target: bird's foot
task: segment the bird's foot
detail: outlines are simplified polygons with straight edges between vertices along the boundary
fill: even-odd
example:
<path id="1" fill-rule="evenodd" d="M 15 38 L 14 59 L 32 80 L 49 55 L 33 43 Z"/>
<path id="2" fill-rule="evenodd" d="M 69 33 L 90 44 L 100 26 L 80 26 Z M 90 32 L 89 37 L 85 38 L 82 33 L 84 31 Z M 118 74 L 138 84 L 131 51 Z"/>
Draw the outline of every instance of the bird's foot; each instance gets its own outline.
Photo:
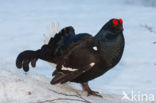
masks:
<path id="1" fill-rule="evenodd" d="M 100 95 L 100 93 L 96 91 L 92 91 L 91 89 L 91 91 L 87 91 L 88 93 L 87 97 L 88 96 L 95 96 L 103 98 L 102 97 L 104 96 Z"/>
<path id="2" fill-rule="evenodd" d="M 100 97 L 102 98 L 102 94 L 101 96 L 100 93 L 92 90 L 91 89 L 88 84 L 88 82 L 84 82 L 86 83 L 81 83 L 83 90 L 87 91 L 88 95 L 88 96 L 92 96 L 90 95 Z"/>

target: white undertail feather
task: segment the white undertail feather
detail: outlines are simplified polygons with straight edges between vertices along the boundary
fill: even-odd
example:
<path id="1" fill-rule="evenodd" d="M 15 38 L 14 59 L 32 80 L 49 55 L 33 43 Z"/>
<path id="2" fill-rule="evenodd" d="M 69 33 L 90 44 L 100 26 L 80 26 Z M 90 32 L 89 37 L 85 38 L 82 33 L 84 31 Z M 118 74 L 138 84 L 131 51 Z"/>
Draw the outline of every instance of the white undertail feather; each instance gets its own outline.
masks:
<path id="1" fill-rule="evenodd" d="M 55 34 L 59 32 L 59 23 L 57 22 L 53 23 L 55 22 L 52 22 L 51 25 L 46 27 L 46 32 L 48 33 L 43 34 L 44 36 L 44 44 L 48 44 L 49 41 L 52 36 L 53 38 Z M 54 68 L 56 68 L 56 65 L 52 63 L 47 62 Z"/>
<path id="2" fill-rule="evenodd" d="M 46 32 L 48 33 L 44 34 L 44 43 L 47 44 L 48 44 L 49 41 L 52 36 L 53 38 L 55 34 L 59 32 L 59 23 L 57 21 L 56 23 L 52 22 L 50 26 L 46 27 Z"/>

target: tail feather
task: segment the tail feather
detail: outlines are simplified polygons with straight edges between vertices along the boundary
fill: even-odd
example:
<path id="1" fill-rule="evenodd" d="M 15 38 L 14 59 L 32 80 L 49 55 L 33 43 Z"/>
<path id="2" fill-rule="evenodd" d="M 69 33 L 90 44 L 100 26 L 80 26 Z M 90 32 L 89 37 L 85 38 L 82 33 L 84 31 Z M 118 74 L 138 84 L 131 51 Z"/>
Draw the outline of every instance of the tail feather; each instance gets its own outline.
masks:
<path id="1" fill-rule="evenodd" d="M 16 60 L 16 67 L 20 69 L 21 68 L 23 67 L 23 69 L 25 72 L 29 71 L 29 63 L 31 62 L 32 67 L 35 67 L 36 63 L 36 62 L 38 58 L 39 53 L 37 53 L 41 51 L 34 51 L 28 50 L 26 51 L 25 51 L 19 54 Z"/>
<path id="2" fill-rule="evenodd" d="M 52 40 L 54 38 L 55 34 L 57 34 L 59 30 L 59 24 L 57 21 L 56 23 L 52 22 L 50 26 L 46 28 L 47 32 L 47 33 L 43 35 L 44 37 L 44 44 L 48 44 L 50 40 Z M 48 63 L 54 68 L 55 68 L 54 64 L 49 62 Z"/>
<path id="3" fill-rule="evenodd" d="M 52 27 L 50 31 L 50 27 L 48 28 L 47 29 L 47 35 L 44 35 L 44 43 L 48 45 L 52 50 L 52 53 L 55 57 L 55 55 L 57 56 L 61 54 L 62 54 L 62 48 L 65 43 L 66 38 L 71 35 L 75 35 L 75 33 L 74 28 L 70 26 L 62 29 L 62 31 L 61 29 L 59 33 L 58 30 L 59 24 L 57 23 L 52 23 L 51 26 Z"/>

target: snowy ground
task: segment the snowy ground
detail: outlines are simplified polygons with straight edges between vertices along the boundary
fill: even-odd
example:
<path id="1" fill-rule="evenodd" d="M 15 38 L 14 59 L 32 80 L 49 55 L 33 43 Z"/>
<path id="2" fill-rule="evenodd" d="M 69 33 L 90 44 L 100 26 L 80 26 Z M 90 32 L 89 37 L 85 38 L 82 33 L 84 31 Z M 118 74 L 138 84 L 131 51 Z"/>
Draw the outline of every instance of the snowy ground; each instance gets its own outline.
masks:
<path id="1" fill-rule="evenodd" d="M 45 76 L 32 73 L 26 75 L 22 73 L 17 73 L 9 71 L 3 70 L 1 71 L 2 75 L 0 77 L 0 82 L 1 80 L 0 87 L 1 92 L 0 95 L 0 103 L 48 103 L 69 103 L 70 100 L 70 103 L 98 103 L 103 103 L 105 100 L 105 103 L 113 103 L 114 99 L 116 102 L 117 103 L 121 103 L 121 99 L 120 101 L 121 96 L 116 95 L 112 94 L 102 94 L 103 96 L 103 98 L 92 97 L 88 97 L 86 96 L 87 94 L 86 93 L 76 89 L 72 84 L 58 85 L 54 86 L 50 85 L 49 84 L 50 79 L 45 77 Z"/>
<path id="2" fill-rule="evenodd" d="M 67 1 L 63 0 L 59 1 L 55 0 L 26 0 L 28 1 L 20 0 L 0 0 L 0 42 L 1 46 L 0 51 L 1 51 L 0 58 L 0 103 L 9 103 L 13 102 L 17 103 L 30 102 L 36 102 L 39 100 L 43 101 L 49 99 L 64 98 L 65 96 L 55 93 L 49 90 L 49 88 L 56 91 L 65 93 L 74 94 L 76 89 L 86 100 L 88 100 L 93 103 L 122 103 L 121 99 L 123 91 L 131 95 L 132 89 L 136 95 L 146 94 L 150 94 L 154 95 L 156 100 L 156 42 L 156 25 L 155 21 L 156 15 L 156 7 L 148 5 L 146 6 L 134 2 L 134 0 L 126 0 L 129 2 L 113 0 L 104 1 L 100 0 L 93 1 L 89 0 L 84 0 L 83 2 L 71 0 Z M 51 78 L 51 74 L 54 69 L 48 64 L 42 61 L 38 61 L 36 68 L 31 70 L 26 76 L 22 70 L 16 69 L 15 65 L 15 61 L 16 57 L 21 51 L 29 49 L 36 49 L 40 48 L 43 43 L 43 33 L 46 33 L 46 27 L 50 25 L 50 23 L 56 21 L 60 23 L 60 28 L 71 25 L 76 29 L 76 33 L 87 32 L 95 35 L 98 31 L 110 18 L 123 18 L 124 22 L 124 34 L 126 41 L 126 45 L 123 57 L 120 63 L 114 68 L 101 77 L 94 80 L 90 82 L 91 87 L 95 90 L 99 91 L 103 94 L 104 98 L 102 99 L 91 97 L 86 97 L 84 92 L 80 91 L 79 85 L 75 84 L 70 84 L 62 86 L 61 85 L 55 86 L 51 86 L 49 82 Z M 72 98 L 78 98 L 76 97 L 69 97 Z M 66 103 L 70 101 L 64 101 Z M 77 103 L 81 103 L 80 101 Z"/>

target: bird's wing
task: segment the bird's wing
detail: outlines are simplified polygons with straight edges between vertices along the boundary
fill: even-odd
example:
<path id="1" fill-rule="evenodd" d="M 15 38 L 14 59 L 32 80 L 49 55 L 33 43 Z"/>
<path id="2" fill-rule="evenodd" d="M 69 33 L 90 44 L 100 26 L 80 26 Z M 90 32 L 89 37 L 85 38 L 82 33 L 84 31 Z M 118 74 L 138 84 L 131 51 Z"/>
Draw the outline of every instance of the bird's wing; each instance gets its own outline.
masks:
<path id="1" fill-rule="evenodd" d="M 58 42 L 66 37 L 73 35 L 75 35 L 75 31 L 73 27 L 71 26 L 67 26 L 69 27 L 66 27 L 61 30 L 57 33 L 56 33 L 54 37 L 51 38 L 48 44 L 49 46 L 50 44 L 50 46 L 58 43 Z"/>
<path id="2" fill-rule="evenodd" d="M 73 80 L 82 74 L 91 69 L 92 66 L 91 65 L 87 65 L 85 66 L 80 69 L 76 69 L 72 68 L 72 69 L 69 68 L 65 70 L 72 70 L 67 72 L 69 73 L 65 73 L 65 74 L 61 72 L 58 72 L 53 79 L 52 78 L 51 84 L 63 83 Z"/>
<path id="3" fill-rule="evenodd" d="M 87 45 L 90 41 L 91 43 L 92 37 L 88 35 L 89 36 L 86 36 L 80 40 L 70 46 L 66 52 L 64 53 L 63 58 L 62 57 L 59 64 L 58 62 L 58 65 L 56 69 L 58 69 L 55 72 L 54 76 L 55 76 L 51 82 L 53 84 L 60 83 L 64 83 L 68 81 L 72 81 L 73 80 L 84 73 L 89 70 L 93 67 L 95 63 L 94 62 L 95 58 L 94 57 L 90 52 L 88 49 L 88 45 Z"/>
<path id="4" fill-rule="evenodd" d="M 54 55 L 62 55 L 62 53 L 68 49 L 71 45 L 72 44 L 73 44 L 78 41 L 85 37 L 85 36 L 89 34 L 86 33 L 75 35 L 75 31 L 73 27 L 71 26 L 70 26 L 68 27 L 63 28 L 60 32 L 55 34 L 55 36 L 51 38 L 48 44 L 48 45 L 51 49 L 52 52 L 50 52 Z"/>

